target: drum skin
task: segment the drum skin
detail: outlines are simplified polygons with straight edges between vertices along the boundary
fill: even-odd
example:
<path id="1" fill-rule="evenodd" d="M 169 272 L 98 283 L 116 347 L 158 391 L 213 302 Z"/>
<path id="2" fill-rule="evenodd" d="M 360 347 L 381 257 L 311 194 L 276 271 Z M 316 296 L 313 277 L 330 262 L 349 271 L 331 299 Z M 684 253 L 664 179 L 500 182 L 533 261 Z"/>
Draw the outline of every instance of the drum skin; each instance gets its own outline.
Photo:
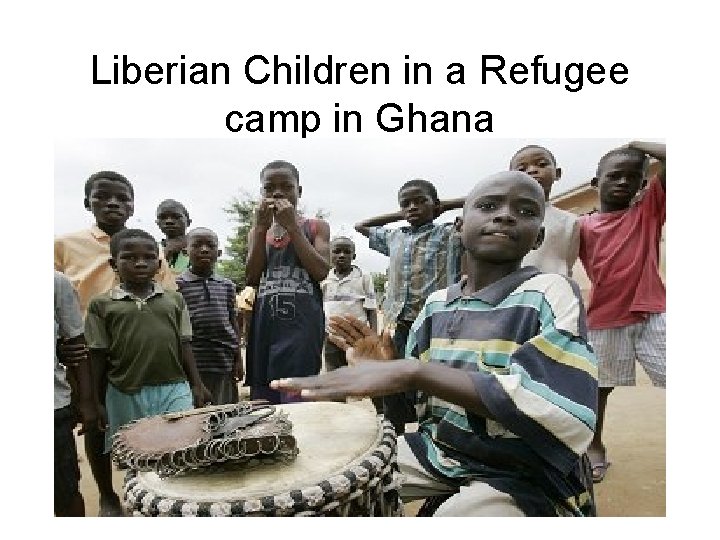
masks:
<path id="1" fill-rule="evenodd" d="M 277 406 L 288 413 L 299 450 L 298 458 L 288 463 L 256 460 L 243 469 L 209 473 L 200 471 L 163 479 L 153 472 L 130 471 L 126 477 L 123 493 L 124 504 L 129 514 L 139 516 L 305 516 L 309 515 L 372 516 L 403 515 L 397 491 L 396 437 L 392 426 L 360 403 L 307 402 Z"/>

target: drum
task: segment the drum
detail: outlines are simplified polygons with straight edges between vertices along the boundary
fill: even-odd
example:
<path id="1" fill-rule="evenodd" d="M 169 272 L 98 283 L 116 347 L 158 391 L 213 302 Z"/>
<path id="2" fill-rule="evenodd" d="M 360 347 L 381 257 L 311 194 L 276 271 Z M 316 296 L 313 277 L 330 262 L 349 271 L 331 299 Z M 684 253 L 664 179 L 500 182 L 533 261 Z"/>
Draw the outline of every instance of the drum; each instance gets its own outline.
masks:
<path id="1" fill-rule="evenodd" d="M 123 490 L 123 503 L 129 514 L 137 516 L 401 516 L 403 512 L 397 489 L 396 438 L 391 424 L 377 416 L 373 408 L 364 403 L 307 402 L 276 406 L 288 415 L 299 452 L 293 461 L 264 463 L 260 460 L 251 460 L 243 470 L 226 470 L 211 473 L 201 470 L 179 476 L 162 477 L 155 472 L 132 470 L 127 473 Z"/>

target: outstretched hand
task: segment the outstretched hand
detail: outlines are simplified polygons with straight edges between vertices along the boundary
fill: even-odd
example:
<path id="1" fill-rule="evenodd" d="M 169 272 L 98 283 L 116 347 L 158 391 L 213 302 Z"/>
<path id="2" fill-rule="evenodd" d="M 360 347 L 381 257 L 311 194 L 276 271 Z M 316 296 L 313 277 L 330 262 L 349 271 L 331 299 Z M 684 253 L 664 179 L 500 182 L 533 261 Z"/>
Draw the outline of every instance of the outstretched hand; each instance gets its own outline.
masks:
<path id="1" fill-rule="evenodd" d="M 314 400 L 336 400 L 348 397 L 376 397 L 403 392 L 413 388 L 412 380 L 418 365 L 418 360 L 409 359 L 390 362 L 363 362 L 353 367 L 344 367 L 316 376 L 291 378 L 275 380 L 270 383 L 270 387 L 276 390 L 298 394 L 303 398 Z"/>
<path id="2" fill-rule="evenodd" d="M 352 366 L 364 361 L 386 361 L 396 359 L 398 356 L 389 333 L 384 330 L 379 337 L 369 325 L 351 316 L 332 316 L 330 320 L 330 332 L 328 337 L 331 342 L 345 351 L 348 364 Z"/>

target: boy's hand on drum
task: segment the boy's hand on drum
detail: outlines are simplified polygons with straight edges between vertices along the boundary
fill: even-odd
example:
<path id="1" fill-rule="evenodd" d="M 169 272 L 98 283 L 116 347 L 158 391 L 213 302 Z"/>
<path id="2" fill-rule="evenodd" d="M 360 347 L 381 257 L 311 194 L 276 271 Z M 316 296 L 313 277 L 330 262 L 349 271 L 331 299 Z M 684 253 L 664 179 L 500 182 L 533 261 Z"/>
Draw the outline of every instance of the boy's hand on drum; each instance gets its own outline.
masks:
<path id="1" fill-rule="evenodd" d="M 204 407 L 212 402 L 212 396 L 209 390 L 205 386 L 205 385 L 201 383 L 198 385 L 192 386 L 191 390 L 193 398 L 193 403 L 196 408 Z"/>
<path id="2" fill-rule="evenodd" d="M 335 400 L 347 397 L 374 397 L 403 392 L 412 388 L 412 381 L 418 365 L 418 360 L 407 359 L 390 362 L 363 362 L 353 367 L 345 367 L 313 377 L 303 377 L 275 380 L 270 383 L 271 388 L 280 391 L 297 393 L 303 398 L 314 400 Z"/>
<path id="3" fill-rule="evenodd" d="M 345 350 L 348 364 L 353 366 L 364 361 L 386 361 L 398 358 L 389 333 L 384 331 L 379 337 L 369 325 L 351 316 L 332 316 L 330 320 L 330 329 L 329 340 L 337 346 Z"/>

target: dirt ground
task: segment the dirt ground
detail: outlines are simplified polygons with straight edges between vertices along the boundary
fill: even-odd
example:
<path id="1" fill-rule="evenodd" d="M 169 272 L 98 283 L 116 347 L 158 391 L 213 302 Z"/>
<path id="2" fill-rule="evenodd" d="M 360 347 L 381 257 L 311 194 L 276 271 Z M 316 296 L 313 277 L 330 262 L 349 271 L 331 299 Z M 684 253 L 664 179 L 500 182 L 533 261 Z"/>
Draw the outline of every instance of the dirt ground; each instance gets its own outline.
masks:
<path id="1" fill-rule="evenodd" d="M 599 516 L 632 517 L 653 516 L 663 518 L 666 514 L 666 396 L 664 390 L 653 388 L 642 370 L 638 366 L 638 387 L 617 388 L 610 396 L 607 413 L 605 442 L 608 452 L 608 457 L 612 464 L 603 482 L 594 486 Z M 81 488 L 86 504 L 86 516 L 98 516 L 98 495 L 84 453 L 83 441 L 78 438 L 78 449 L 80 453 Z M 124 475 L 116 470 L 114 477 L 116 492 L 121 493 Z M 413 516 L 417 511 L 420 503 L 413 503 L 406 506 L 406 515 Z"/>

